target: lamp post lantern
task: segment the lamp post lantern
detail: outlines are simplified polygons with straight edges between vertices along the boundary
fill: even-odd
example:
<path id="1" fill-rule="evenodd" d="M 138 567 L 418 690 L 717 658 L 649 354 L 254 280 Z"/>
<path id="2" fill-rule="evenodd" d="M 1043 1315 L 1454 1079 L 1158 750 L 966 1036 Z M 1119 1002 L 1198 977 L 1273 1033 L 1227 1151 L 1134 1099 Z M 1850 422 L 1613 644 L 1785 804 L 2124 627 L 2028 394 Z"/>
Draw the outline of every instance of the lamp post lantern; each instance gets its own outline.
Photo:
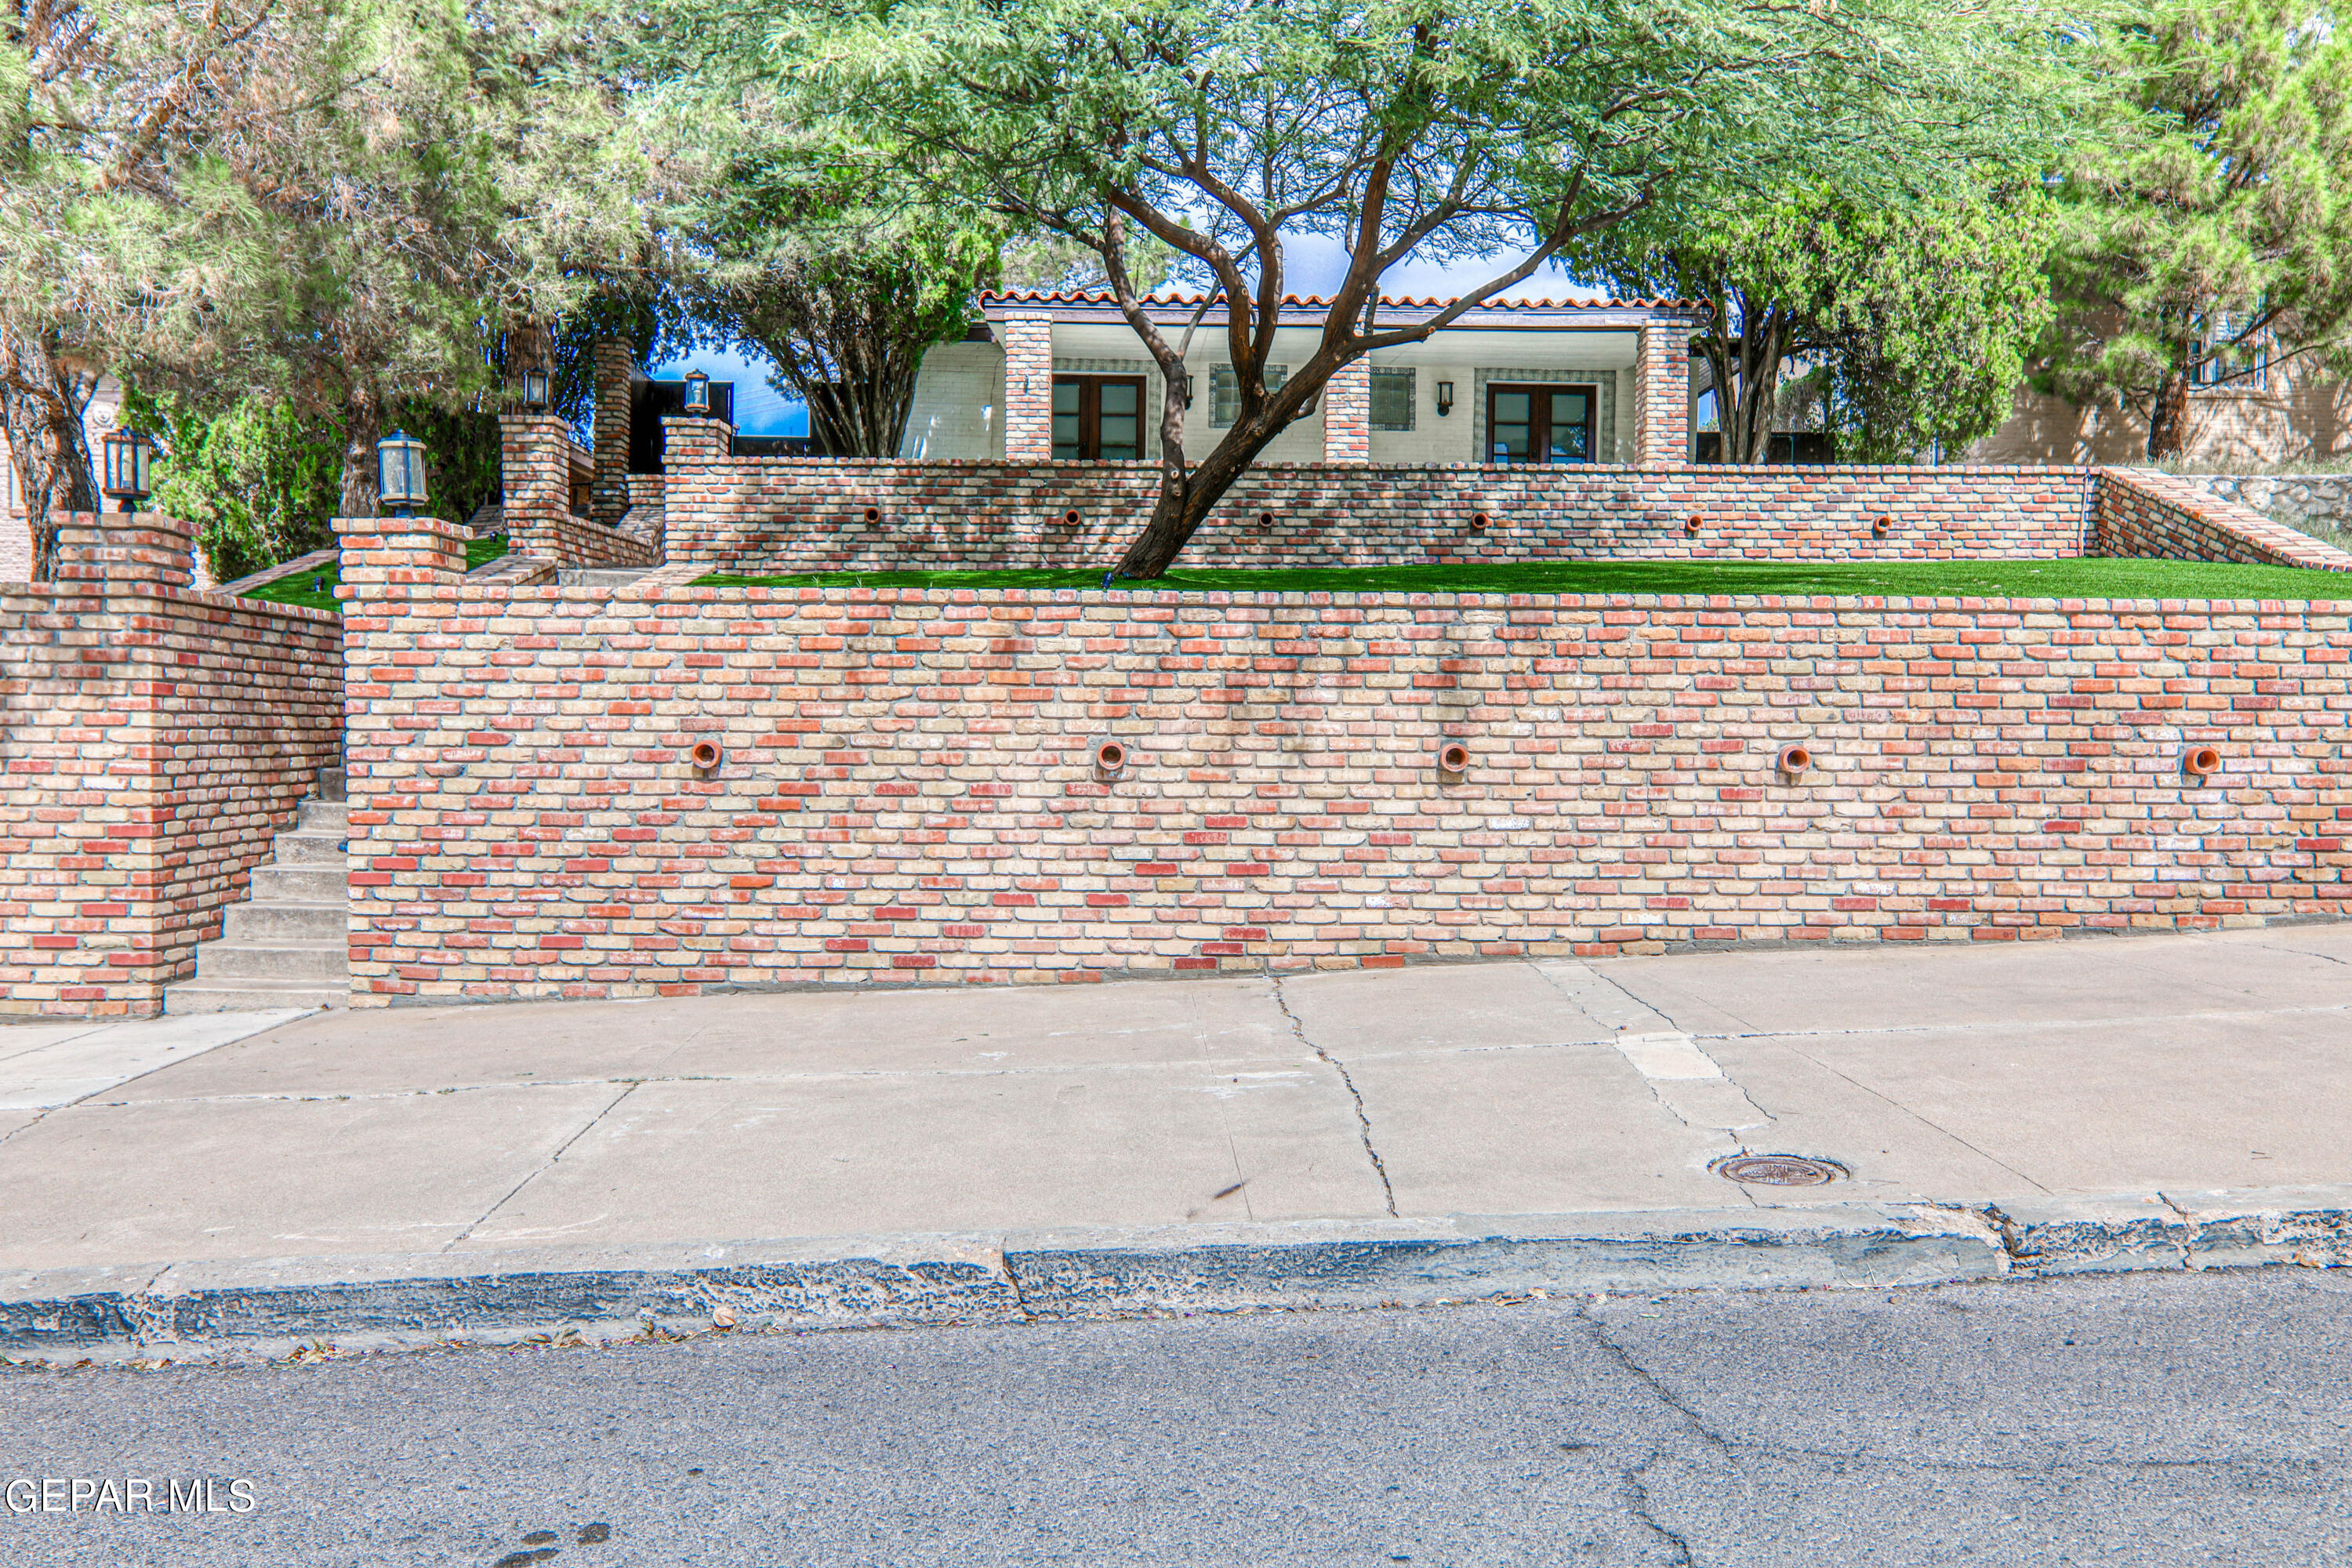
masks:
<path id="1" fill-rule="evenodd" d="M 685 379 L 683 400 L 683 410 L 688 416 L 706 417 L 710 413 L 709 376 L 698 369 L 688 373 Z"/>
<path id="2" fill-rule="evenodd" d="M 543 368 L 530 367 L 521 371 L 515 380 L 515 390 L 520 403 L 528 409 L 544 410 L 551 402 L 549 373 Z"/>
<path id="3" fill-rule="evenodd" d="M 412 518 L 427 498 L 426 471 L 426 448 L 424 443 L 399 431 L 377 442 L 380 503 L 394 517 Z"/>
<path id="4" fill-rule="evenodd" d="M 102 494 L 121 500 L 121 511 L 130 514 L 151 492 L 149 468 L 152 448 L 152 439 L 142 431 L 125 429 L 110 432 L 102 440 L 103 478 Z"/>

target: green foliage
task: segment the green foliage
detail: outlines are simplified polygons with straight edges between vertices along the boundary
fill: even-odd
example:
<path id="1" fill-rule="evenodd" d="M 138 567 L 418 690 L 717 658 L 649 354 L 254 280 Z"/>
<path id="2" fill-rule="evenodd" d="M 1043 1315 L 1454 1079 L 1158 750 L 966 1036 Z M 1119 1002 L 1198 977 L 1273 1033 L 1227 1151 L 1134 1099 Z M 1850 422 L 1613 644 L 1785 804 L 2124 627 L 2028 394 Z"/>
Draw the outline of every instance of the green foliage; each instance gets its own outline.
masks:
<path id="1" fill-rule="evenodd" d="M 1791 401 L 1790 365 L 1806 364 L 1805 384 L 1822 387 L 1840 458 L 1868 462 L 1911 461 L 1937 447 L 1955 450 L 1990 432 L 2007 414 L 2030 350 L 2051 318 L 2042 269 L 2053 222 L 2049 199 L 2017 181 L 1987 181 L 1988 191 L 1869 203 L 1817 187 L 1763 202 L 1727 193 L 1693 220 L 1661 214 L 1611 234 L 1580 258 L 1625 293 L 1701 300 L 1710 311 L 1697 351 L 1711 370 L 1726 461 L 1757 462 Z"/>
<path id="2" fill-rule="evenodd" d="M 2190 381 L 2243 381 L 2262 363 L 2305 354 L 2336 373 L 2352 372 L 2352 30 L 2326 10 L 2297 0 L 2168 4 L 2109 42 L 2104 63 L 2113 92 L 2100 136 L 2074 159 L 2060 189 L 2061 219 L 2051 274 L 2059 315 L 2043 346 L 2042 387 L 2082 403 L 2115 398 L 2148 417 L 2150 458 L 2176 458 L 2187 444 Z"/>
<path id="3" fill-rule="evenodd" d="M 152 508 L 196 524 L 199 547 L 215 581 L 228 582 L 334 542 L 332 521 L 340 491 L 343 445 L 340 428 L 304 422 L 289 403 L 257 398 L 245 399 L 226 413 L 207 419 L 179 396 L 147 397 L 134 394 L 124 401 L 123 418 L 158 437 L 161 450 L 152 466 Z"/>
<path id="4" fill-rule="evenodd" d="M 157 436 L 160 450 L 152 467 L 153 508 L 194 523 L 208 569 L 216 582 L 231 581 L 334 543 L 332 521 L 340 509 L 347 434 L 333 408 L 305 411 L 282 399 L 248 395 L 221 413 L 208 414 L 183 395 L 133 393 L 125 399 L 122 418 Z M 428 446 L 433 510 L 460 523 L 497 493 L 499 481 L 499 434 L 495 416 L 418 402 L 396 406 L 397 422 Z"/>

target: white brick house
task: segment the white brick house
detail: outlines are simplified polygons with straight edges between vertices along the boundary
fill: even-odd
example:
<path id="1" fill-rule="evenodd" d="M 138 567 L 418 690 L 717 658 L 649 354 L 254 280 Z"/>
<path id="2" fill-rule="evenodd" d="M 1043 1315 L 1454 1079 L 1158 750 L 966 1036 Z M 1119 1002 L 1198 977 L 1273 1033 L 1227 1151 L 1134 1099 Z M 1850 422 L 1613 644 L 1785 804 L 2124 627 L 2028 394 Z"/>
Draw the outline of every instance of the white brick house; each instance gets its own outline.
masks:
<path id="1" fill-rule="evenodd" d="M 1690 393 L 1686 346 L 1694 319 L 1689 307 L 1651 302 L 1505 301 L 1478 305 L 1423 342 L 1378 352 L 1336 377 L 1315 412 L 1286 429 L 1261 456 L 1264 462 L 1681 464 L 1689 460 Z M 937 346 L 925 355 L 899 456 L 908 459 L 1157 459 L 1162 376 L 1108 294 L 1013 293 L 982 296 L 985 324 L 964 342 Z M 1186 449 L 1195 458 L 1214 447 L 1236 401 L 1219 309 L 1202 313 L 1186 361 L 1193 393 L 1186 416 Z M 1311 356 L 1328 301 L 1286 299 L 1269 374 L 1276 378 Z M 1199 297 L 1150 296 L 1151 317 L 1172 342 L 1201 306 Z M 1434 315 L 1451 301 L 1382 300 L 1380 325 L 1409 325 Z"/>

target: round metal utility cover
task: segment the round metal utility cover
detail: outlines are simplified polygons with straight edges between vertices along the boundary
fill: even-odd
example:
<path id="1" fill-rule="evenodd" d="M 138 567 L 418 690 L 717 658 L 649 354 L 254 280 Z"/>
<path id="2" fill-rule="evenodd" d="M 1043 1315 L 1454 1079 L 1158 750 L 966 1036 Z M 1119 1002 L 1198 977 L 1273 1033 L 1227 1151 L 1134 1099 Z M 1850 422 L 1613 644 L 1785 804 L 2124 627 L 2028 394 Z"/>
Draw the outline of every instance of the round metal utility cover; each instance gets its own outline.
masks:
<path id="1" fill-rule="evenodd" d="M 1832 1162 L 1785 1154 L 1738 1155 L 1717 1163 L 1712 1169 L 1725 1179 L 1743 1184 L 1790 1187 L 1807 1187 L 1826 1184 L 1845 1176 L 1846 1172 Z"/>

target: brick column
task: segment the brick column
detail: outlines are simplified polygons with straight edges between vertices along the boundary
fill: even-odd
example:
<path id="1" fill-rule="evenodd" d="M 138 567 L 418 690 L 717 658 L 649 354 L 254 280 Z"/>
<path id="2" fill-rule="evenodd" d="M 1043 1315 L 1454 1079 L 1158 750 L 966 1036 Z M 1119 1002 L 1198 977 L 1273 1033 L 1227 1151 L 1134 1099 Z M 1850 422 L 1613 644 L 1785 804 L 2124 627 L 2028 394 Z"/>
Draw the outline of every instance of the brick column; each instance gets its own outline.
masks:
<path id="1" fill-rule="evenodd" d="M 608 527 L 617 526 L 629 505 L 628 457 L 632 436 L 631 385 L 635 366 L 634 350 L 625 341 L 604 339 L 594 342 L 594 388 L 593 520 Z"/>
<path id="2" fill-rule="evenodd" d="M 436 584 L 456 580 L 466 573 L 467 531 L 460 526 L 436 518 L 339 518 L 332 521 L 340 546 L 340 584 L 358 591 L 341 597 L 365 597 L 389 584 Z"/>
<path id="3" fill-rule="evenodd" d="M 570 519 L 570 467 L 567 422 L 555 414 L 511 411 L 500 413 L 502 512 L 511 552 L 560 561 L 562 525 Z"/>
<path id="4" fill-rule="evenodd" d="M 1360 358 L 1344 366 L 1330 378 L 1320 395 L 1324 423 L 1324 461 L 1328 464 L 1367 464 L 1370 460 L 1370 364 L 1368 359 Z"/>
<path id="5" fill-rule="evenodd" d="M 1642 468 L 1682 467 L 1689 462 L 1688 326 L 1671 321 L 1640 328 L 1633 378 L 1634 466 Z"/>
<path id="6" fill-rule="evenodd" d="M 1050 461 L 1053 445 L 1052 404 L 1053 352 L 1051 317 L 1045 314 L 1010 317 L 998 327 L 1004 351 L 1005 383 L 1003 421 L 1007 461 Z"/>
<path id="7" fill-rule="evenodd" d="M 57 579 L 60 586 L 187 589 L 194 575 L 194 525 L 160 513 L 58 513 Z"/>

